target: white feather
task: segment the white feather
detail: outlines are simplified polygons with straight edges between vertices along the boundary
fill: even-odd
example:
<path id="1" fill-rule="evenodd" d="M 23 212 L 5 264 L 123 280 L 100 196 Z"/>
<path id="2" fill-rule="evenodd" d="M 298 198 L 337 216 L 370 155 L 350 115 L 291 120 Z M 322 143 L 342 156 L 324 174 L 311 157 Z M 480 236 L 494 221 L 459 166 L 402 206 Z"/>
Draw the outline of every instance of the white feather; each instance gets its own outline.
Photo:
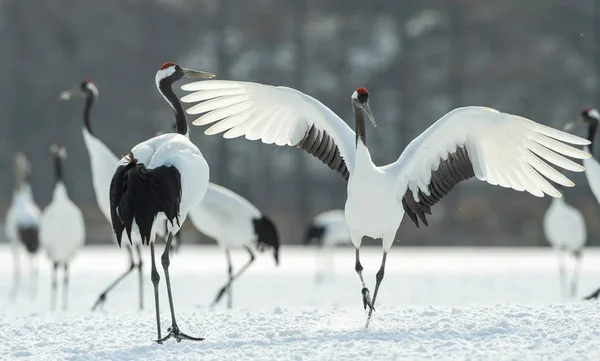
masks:
<path id="1" fill-rule="evenodd" d="M 239 248 L 245 246 L 255 249 L 257 236 L 254 229 L 253 220 L 259 218 L 263 215 L 254 205 L 244 198 L 228 189 L 209 182 L 205 196 L 198 206 L 191 208 L 188 215 L 195 228 L 204 234 L 214 239 L 222 248 Z"/>
<path id="2" fill-rule="evenodd" d="M 584 218 L 580 211 L 566 203 L 563 198 L 554 198 L 545 214 L 543 224 L 544 233 L 549 243 L 555 248 L 559 248 L 571 251 L 577 251 L 583 247 L 587 239 L 587 232 Z"/>
<path id="3" fill-rule="evenodd" d="M 226 121 L 227 117 L 239 114 L 248 114 L 243 122 L 235 127 L 227 133 L 226 138 L 233 138 L 242 135 L 254 140 L 261 139 L 265 142 L 293 146 L 300 142 L 312 124 L 320 130 L 325 130 L 335 141 L 350 171 L 354 163 L 354 134 L 347 124 L 328 108 L 315 99 L 294 89 L 283 87 L 276 87 L 254 83 L 245 82 L 214 80 L 189 83 L 184 85 L 181 89 L 196 92 L 185 96 L 181 100 L 188 103 L 210 98 L 212 103 L 208 107 L 213 109 L 194 121 L 193 125 L 203 125 L 212 123 Z M 221 108 L 212 108 L 215 104 L 219 104 L 220 95 L 214 95 L 215 89 L 235 91 L 237 99 L 250 99 L 240 104 L 226 105 Z M 188 114 L 196 114 L 206 109 L 203 105 L 206 101 L 187 110 Z M 216 134 L 218 128 L 211 128 L 210 134 Z M 288 126 L 281 126 L 281 122 L 287 122 Z M 252 126 L 245 127 L 248 122 Z M 225 100 L 229 96 L 222 96 Z"/>
<path id="4" fill-rule="evenodd" d="M 181 182 L 180 224 L 184 222 L 190 209 L 197 206 L 205 195 L 208 186 L 209 176 L 209 169 L 208 165 L 199 149 L 185 136 L 177 133 L 168 133 L 160 135 L 138 144 L 130 150 L 139 163 L 143 163 L 147 169 L 153 169 L 164 165 L 176 167 L 180 174 Z M 150 241 L 154 243 L 156 228 L 165 223 L 165 215 L 161 212 L 159 217 L 155 220 Z M 134 223 L 132 234 L 136 239 L 140 238 L 138 226 Z M 173 234 L 178 232 L 180 227 L 175 221 L 173 226 L 168 225 Z M 126 164 L 130 161 L 125 157 L 119 161 L 118 165 Z"/>
<path id="5" fill-rule="evenodd" d="M 51 203 L 43 211 L 40 221 L 40 230 L 39 234 L 41 244 L 51 261 L 63 264 L 70 261 L 78 250 L 85 243 L 85 227 L 83 215 L 80 210 L 70 199 L 63 183 L 59 182 L 55 187 Z"/>

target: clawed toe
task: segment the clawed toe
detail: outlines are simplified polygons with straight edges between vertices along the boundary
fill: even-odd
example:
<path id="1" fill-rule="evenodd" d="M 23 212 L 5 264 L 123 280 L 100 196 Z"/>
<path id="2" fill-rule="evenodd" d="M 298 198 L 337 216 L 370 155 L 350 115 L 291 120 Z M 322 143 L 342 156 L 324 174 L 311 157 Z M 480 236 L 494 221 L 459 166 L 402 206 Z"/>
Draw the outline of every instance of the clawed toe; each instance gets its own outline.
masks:
<path id="1" fill-rule="evenodd" d="M 181 332 L 176 325 L 171 327 L 167 329 L 168 334 L 164 337 L 154 341 L 157 342 L 155 343 L 161 344 L 171 338 L 175 338 L 176 342 L 181 342 L 181 340 L 199 341 L 203 341 L 206 339 L 198 337 L 193 337 Z"/>

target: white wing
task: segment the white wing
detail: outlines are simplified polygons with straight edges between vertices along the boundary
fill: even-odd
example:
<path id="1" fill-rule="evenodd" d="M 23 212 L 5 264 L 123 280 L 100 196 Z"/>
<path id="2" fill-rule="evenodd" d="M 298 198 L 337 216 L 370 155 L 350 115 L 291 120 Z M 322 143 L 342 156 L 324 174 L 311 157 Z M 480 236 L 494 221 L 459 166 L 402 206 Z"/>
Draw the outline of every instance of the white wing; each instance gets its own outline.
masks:
<path id="1" fill-rule="evenodd" d="M 110 223 L 110 207 L 109 194 L 110 184 L 117 164 L 119 160 L 104 143 L 94 136 L 84 127 L 82 131 L 85 144 L 89 154 L 93 186 L 99 208 Z"/>
<path id="2" fill-rule="evenodd" d="M 382 168 L 388 172 L 394 172 L 398 181 L 399 193 L 405 210 L 418 227 L 417 216 L 426 224 L 425 214 L 430 214 L 430 207 L 439 201 L 456 183 L 474 176 L 491 184 L 526 192 L 541 197 L 545 194 L 559 198 L 561 195 L 545 178 L 565 186 L 574 186 L 572 182 L 560 172 L 549 166 L 548 162 L 565 169 L 577 172 L 583 171 L 584 167 L 562 156 L 583 159 L 591 157 L 588 153 L 565 144 L 561 142 L 582 145 L 589 144 L 587 140 L 537 123 L 525 118 L 500 112 L 491 108 L 479 107 L 466 107 L 452 110 L 410 143 L 395 163 Z"/>
<path id="3" fill-rule="evenodd" d="M 317 100 L 294 89 L 283 87 L 277 87 L 255 83 L 231 81 L 201 81 L 183 85 L 181 89 L 195 92 L 182 98 L 183 103 L 200 102 L 186 110 L 188 114 L 204 114 L 193 122 L 194 125 L 204 125 L 217 122 L 204 132 L 210 135 L 226 131 L 223 136 L 228 139 L 244 135 L 249 141 L 261 139 L 263 143 L 299 147 L 318 158 L 332 169 L 338 171 L 346 180 L 354 165 L 355 143 L 355 134 L 343 120 Z"/>

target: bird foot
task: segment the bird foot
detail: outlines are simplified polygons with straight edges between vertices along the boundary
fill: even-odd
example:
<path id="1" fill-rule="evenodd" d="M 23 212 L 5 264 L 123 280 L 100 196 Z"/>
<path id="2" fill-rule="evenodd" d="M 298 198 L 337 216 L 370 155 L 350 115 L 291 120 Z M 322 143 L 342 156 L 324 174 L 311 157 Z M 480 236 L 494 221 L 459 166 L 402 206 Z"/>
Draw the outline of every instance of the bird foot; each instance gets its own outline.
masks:
<path id="1" fill-rule="evenodd" d="M 361 291 L 363 299 L 363 305 L 365 310 L 367 309 L 367 305 L 371 311 L 375 311 L 375 309 L 372 304 L 369 290 L 365 287 L 363 287 L 362 291 Z"/>
<path id="2" fill-rule="evenodd" d="M 164 337 L 155 341 L 156 343 L 161 344 L 165 341 L 166 341 L 172 337 L 178 342 L 181 342 L 182 339 L 194 341 L 202 341 L 206 340 L 203 338 L 199 338 L 190 336 L 185 334 L 180 331 L 177 325 L 173 325 L 173 326 L 167 329 L 168 334 Z"/>
<path id="3" fill-rule="evenodd" d="M 104 304 L 106 300 L 106 293 L 102 293 L 104 294 L 101 294 L 93 306 L 91 310 L 94 311 L 100 306 L 104 305 Z"/>

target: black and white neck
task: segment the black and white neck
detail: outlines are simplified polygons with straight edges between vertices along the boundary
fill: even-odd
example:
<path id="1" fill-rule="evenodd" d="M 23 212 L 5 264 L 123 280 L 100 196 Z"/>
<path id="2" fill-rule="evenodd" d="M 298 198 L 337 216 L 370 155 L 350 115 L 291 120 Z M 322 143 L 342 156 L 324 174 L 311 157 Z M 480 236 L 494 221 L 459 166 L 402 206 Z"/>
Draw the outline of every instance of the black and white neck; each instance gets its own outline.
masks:
<path id="1" fill-rule="evenodd" d="M 59 184 L 63 183 L 63 161 L 66 157 L 66 150 L 62 145 L 58 144 L 54 144 L 51 150 L 53 154 L 54 160 L 55 184 Z"/>
<path id="2" fill-rule="evenodd" d="M 97 100 L 99 95 L 98 90 L 94 83 L 90 81 L 84 81 L 81 85 L 81 90 L 85 95 L 84 118 L 84 125 L 88 132 L 93 135 L 91 126 L 90 117 L 91 109 Z"/>
<path id="3" fill-rule="evenodd" d="M 364 106 L 368 101 L 368 94 L 364 88 L 358 88 L 352 95 L 352 102 L 355 121 L 356 144 L 357 148 L 360 141 L 366 148 L 366 132 L 365 119 Z"/>
<path id="4" fill-rule="evenodd" d="M 598 122 L 600 118 L 600 114 L 594 109 L 592 109 L 592 110 L 588 112 L 586 117 L 586 121 L 588 124 L 588 134 L 587 138 L 590 142 L 589 146 L 589 153 L 592 154 L 593 150 L 594 141 L 598 124 Z"/>
<path id="5" fill-rule="evenodd" d="M 189 137 L 189 133 L 185 115 L 183 108 L 179 100 L 175 94 L 172 88 L 173 83 L 183 77 L 183 71 L 177 65 L 170 63 L 165 63 L 156 74 L 155 80 L 157 88 L 161 94 L 169 104 L 173 110 L 175 117 L 175 132 Z"/>

